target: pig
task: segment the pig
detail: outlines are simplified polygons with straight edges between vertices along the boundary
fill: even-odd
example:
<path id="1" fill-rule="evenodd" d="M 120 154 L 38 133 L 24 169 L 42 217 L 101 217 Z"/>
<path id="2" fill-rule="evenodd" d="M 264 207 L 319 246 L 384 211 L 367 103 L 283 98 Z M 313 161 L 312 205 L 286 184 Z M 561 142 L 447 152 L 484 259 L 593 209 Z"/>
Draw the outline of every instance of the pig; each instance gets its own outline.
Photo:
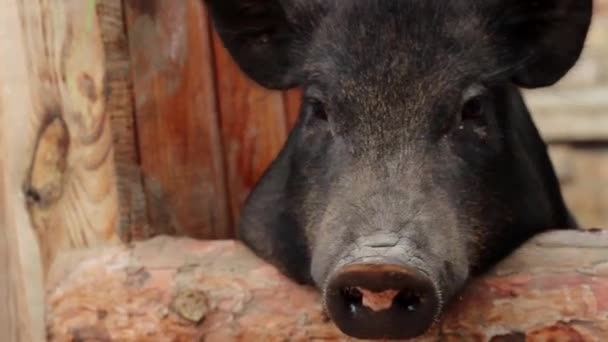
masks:
<path id="1" fill-rule="evenodd" d="M 267 89 L 302 88 L 303 96 L 299 117 L 282 150 L 248 196 L 239 221 L 237 238 L 296 282 L 317 286 L 328 316 L 344 334 L 361 339 L 410 339 L 424 334 L 436 323 L 447 305 L 472 277 L 482 274 L 534 235 L 549 229 L 574 229 L 577 225 L 565 202 L 546 146 L 526 106 L 521 90 L 551 86 L 564 77 L 579 60 L 592 18 L 592 0 L 205 0 L 214 26 L 231 56 L 247 76 Z"/>

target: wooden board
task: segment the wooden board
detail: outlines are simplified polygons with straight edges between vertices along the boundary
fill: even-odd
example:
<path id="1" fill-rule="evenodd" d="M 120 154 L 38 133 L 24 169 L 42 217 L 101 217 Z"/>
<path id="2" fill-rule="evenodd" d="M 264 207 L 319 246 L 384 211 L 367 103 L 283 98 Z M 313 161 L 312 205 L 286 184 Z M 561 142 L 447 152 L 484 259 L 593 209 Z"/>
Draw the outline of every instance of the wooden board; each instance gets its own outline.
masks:
<path id="1" fill-rule="evenodd" d="M 6 133 L 0 128 L 0 263 L 3 267 L 0 277 L 0 300 L 3 304 L 0 308 L 0 330 L 5 341 L 16 342 L 42 341 L 44 334 L 44 301 L 42 265 L 40 259 L 38 244 L 32 227 L 29 223 L 24 207 L 12 199 L 16 195 L 20 195 L 20 189 L 11 184 L 18 184 L 9 175 L 12 171 L 9 163 L 13 163 L 13 156 L 4 153 L 9 143 L 1 137 Z M 0 125 L 6 125 L 8 116 L 5 110 L 10 110 L 12 106 L 1 99 L 7 97 L 4 89 L 0 94 Z M 9 6 L 0 6 L 0 10 L 6 10 Z M 4 73 L 0 78 L 0 86 L 4 80 Z M 5 38 L 1 29 L 0 38 Z"/>
<path id="2" fill-rule="evenodd" d="M 608 143 L 582 143 L 578 144 L 552 144 L 549 150 L 559 178 L 566 203 L 575 215 L 579 224 L 583 228 L 608 227 Z"/>
<path id="3" fill-rule="evenodd" d="M 30 220 L 40 243 L 40 251 L 45 271 L 59 251 L 100 244 L 119 242 L 116 232 L 119 216 L 112 135 L 106 105 L 106 75 L 104 46 L 95 1 L 67 0 L 50 4 L 46 1 L 12 0 L 5 3 L 9 8 L 10 21 L 0 21 L 3 30 L 2 51 L 6 52 L 2 59 L 4 76 L 2 84 L 5 93 L 3 101 L 13 105 L 5 109 L 6 122 L 2 126 L 8 156 L 10 204 L 14 209 L 26 205 Z"/>
<path id="4" fill-rule="evenodd" d="M 116 229 L 118 218 L 117 191 L 115 185 L 112 136 L 106 110 L 104 46 L 95 1 L 69 0 L 51 3 L 41 0 L 5 0 L 0 3 L 0 122 L 0 224 L 0 257 L 4 267 L 0 282 L 0 329 L 3 341 L 41 341 L 45 340 L 42 282 L 46 271 L 58 253 L 73 248 L 117 242 Z"/>
<path id="5" fill-rule="evenodd" d="M 266 90 L 257 85 L 243 74 L 224 47 L 218 35 L 213 31 L 218 102 L 221 115 L 221 125 L 228 186 L 233 222 L 237 222 L 240 209 L 250 191 L 280 150 L 285 140 L 287 127 L 286 122 L 285 109 L 281 92 Z"/>
<path id="6" fill-rule="evenodd" d="M 149 216 L 155 233 L 166 233 L 208 238 L 225 237 L 231 233 L 231 220 L 229 215 L 223 157 L 214 86 L 213 58 L 206 14 L 202 0 L 169 1 L 159 0 L 125 0 L 125 8 L 132 67 L 138 142 Z"/>
<path id="7" fill-rule="evenodd" d="M 150 228 L 147 222 L 146 198 L 143 189 L 143 180 L 140 172 L 138 155 L 132 91 L 132 82 L 128 44 L 126 33 L 126 25 L 124 21 L 122 0 L 96 0 L 97 13 L 101 32 L 105 57 L 105 92 L 106 98 L 105 111 L 110 120 L 113 136 L 114 155 L 117 177 L 117 184 L 119 195 L 120 211 L 118 233 L 123 241 L 130 241 L 134 239 L 141 239 L 151 235 Z"/>

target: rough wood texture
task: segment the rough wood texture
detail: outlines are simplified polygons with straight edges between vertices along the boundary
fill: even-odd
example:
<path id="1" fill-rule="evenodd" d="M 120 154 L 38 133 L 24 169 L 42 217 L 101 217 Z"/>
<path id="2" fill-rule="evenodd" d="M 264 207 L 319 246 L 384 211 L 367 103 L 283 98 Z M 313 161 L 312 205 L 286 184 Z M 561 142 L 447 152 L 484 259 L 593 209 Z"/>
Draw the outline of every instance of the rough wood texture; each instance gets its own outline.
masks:
<path id="1" fill-rule="evenodd" d="M 213 32 L 218 99 L 221 116 L 221 124 L 228 185 L 233 222 L 237 222 L 240 209 L 250 191 L 280 150 L 286 138 L 287 125 L 283 97 L 280 92 L 263 89 L 245 76 L 234 62 L 217 34 Z M 234 236 L 231 234 L 225 237 Z"/>
<path id="2" fill-rule="evenodd" d="M 14 156 L 6 162 L 12 169 L 9 175 L 12 206 L 23 206 L 26 202 L 30 220 L 38 238 L 44 269 L 48 268 L 58 251 L 99 244 L 117 242 L 118 196 L 116 186 L 113 144 L 106 104 L 106 77 L 104 45 L 95 1 L 66 0 L 50 4 L 46 1 L 30 1 L 3 1 L 8 8 L 4 19 L 0 24 L 3 28 L 2 44 L 2 72 L 6 76 L 2 81 L 4 91 L 3 100 L 14 105 L 5 109 L 6 120 L 2 126 L 5 141 L 10 145 L 9 155 Z"/>
<path id="3" fill-rule="evenodd" d="M 133 249 L 119 248 L 69 255 L 56 264 L 48 289 L 48 327 L 54 341 L 87 340 L 212 341 L 348 341 L 324 316 L 316 292 L 288 281 L 273 268 L 259 260 L 240 244 L 232 241 L 205 242 L 161 237 L 136 245 Z M 551 232 L 534 239 L 484 278 L 474 281 L 452 306 L 442 321 L 422 341 L 606 341 L 608 332 L 608 232 Z"/>
<path id="4" fill-rule="evenodd" d="M 556 167 L 566 202 L 576 215 L 580 225 L 584 227 L 608 227 L 608 142 L 598 142 L 594 143 L 564 144 L 551 144 L 550 153 Z"/>
<path id="5" fill-rule="evenodd" d="M 214 238 L 226 236 L 232 230 L 228 208 L 220 132 L 215 101 L 213 64 L 207 17 L 201 0 L 170 1 L 158 0 L 125 0 L 125 6 L 134 81 L 135 108 L 140 156 L 151 223 L 156 233 L 173 233 L 195 237 Z"/>
<path id="6" fill-rule="evenodd" d="M 123 241 L 130 241 L 134 239 L 141 239 L 150 236 L 149 227 L 147 223 L 146 201 L 143 189 L 143 182 L 140 170 L 135 126 L 129 51 L 123 12 L 122 0 L 96 0 L 96 4 L 105 55 L 105 76 L 106 114 L 110 119 L 113 136 L 114 155 L 115 159 L 120 206 L 119 235 Z"/>
<path id="7" fill-rule="evenodd" d="M 42 281 L 46 269 L 58 251 L 114 240 L 117 214 L 117 195 L 114 185 L 114 173 L 112 141 L 104 106 L 104 56 L 99 24 L 94 1 L 66 0 L 51 4 L 47 1 L 27 0 L 4 0 L 0 4 L 0 126 L 0 260 L 2 267 L 0 278 L 0 332 L 3 341 L 44 341 L 44 334 Z"/>

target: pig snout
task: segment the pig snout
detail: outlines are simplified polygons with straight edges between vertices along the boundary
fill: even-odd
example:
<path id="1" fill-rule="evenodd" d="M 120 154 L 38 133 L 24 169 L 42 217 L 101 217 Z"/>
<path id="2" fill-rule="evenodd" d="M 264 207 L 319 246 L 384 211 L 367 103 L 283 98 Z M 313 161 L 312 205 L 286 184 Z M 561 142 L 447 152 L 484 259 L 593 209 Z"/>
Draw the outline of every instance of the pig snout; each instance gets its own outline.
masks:
<path id="1" fill-rule="evenodd" d="M 419 271 L 406 265 L 374 262 L 375 263 L 355 263 L 339 268 L 331 275 L 325 291 L 324 298 L 329 315 L 338 327 L 345 333 L 353 337 L 363 339 L 406 339 L 418 336 L 428 330 L 433 323 L 440 309 L 440 300 L 437 289 L 431 279 Z"/>

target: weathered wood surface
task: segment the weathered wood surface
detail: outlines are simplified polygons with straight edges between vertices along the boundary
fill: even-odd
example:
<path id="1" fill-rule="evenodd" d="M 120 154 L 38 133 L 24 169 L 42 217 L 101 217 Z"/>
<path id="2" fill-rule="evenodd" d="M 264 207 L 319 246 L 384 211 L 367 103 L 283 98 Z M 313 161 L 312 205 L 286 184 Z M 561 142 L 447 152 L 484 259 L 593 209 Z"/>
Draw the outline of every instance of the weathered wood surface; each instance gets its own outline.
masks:
<path id="1" fill-rule="evenodd" d="M 106 111 L 104 44 L 95 1 L 70 0 L 50 3 L 46 1 L 5 0 L 0 3 L 0 131 L 0 256 L 3 267 L 0 279 L 0 331 L 3 341 L 44 341 L 42 280 L 57 251 L 117 241 L 116 232 L 118 209 L 113 159 L 112 136 Z"/>
<path id="2" fill-rule="evenodd" d="M 316 292 L 310 288 L 297 286 L 285 278 L 272 267 L 259 260 L 240 244 L 232 241 L 209 242 L 161 237 L 137 244 L 131 249 L 123 247 L 66 256 L 55 267 L 48 288 L 48 328 L 54 341 L 88 340 L 195 341 L 348 341 L 324 316 Z M 450 308 L 442 321 L 422 341 L 606 341 L 608 333 L 608 233 L 567 231 L 549 233 L 532 240 L 488 275 L 474 281 Z"/>
<path id="3" fill-rule="evenodd" d="M 566 203 L 577 216 L 578 223 L 583 227 L 592 227 L 597 226 L 608 227 L 608 142 L 604 142 L 573 144 L 553 144 L 550 148 L 550 153 L 555 165 L 562 188 Z"/>
<path id="4" fill-rule="evenodd" d="M 28 55 L 27 38 L 28 33 L 22 25 L 23 1 L 0 1 L 0 60 L 2 64 L 0 68 L 0 264 L 2 268 L 0 276 L 0 331 L 4 340 L 14 342 L 42 341 L 44 337 L 43 274 L 38 245 L 33 227 L 30 223 L 25 204 L 25 195 L 22 188 L 30 163 L 30 156 L 35 144 L 35 132 L 32 128 L 30 120 L 36 117 L 31 101 L 31 85 L 26 59 Z"/>
<path id="5" fill-rule="evenodd" d="M 131 235 L 137 239 L 165 233 L 202 238 L 234 238 L 234 227 L 244 200 L 284 143 L 288 130 L 297 116 L 298 92 L 282 93 L 263 89 L 242 74 L 216 35 L 200 0 L 171 1 L 124 0 L 132 67 L 139 156 L 150 217 L 150 229 L 144 232 L 137 231 Z"/>
<path id="6" fill-rule="evenodd" d="M 95 1 L 68 0 L 50 4 L 46 1 L 7 0 L 2 2 L 0 26 L 0 58 L 2 65 L 0 76 L 2 121 L 0 128 L 2 144 L 4 183 L 4 216 L 6 231 L 16 230 L 16 236 L 7 236 L 8 253 L 18 249 L 19 257 L 3 275 L 10 278 L 14 276 L 19 287 L 10 299 L 15 302 L 28 301 L 34 318 L 42 313 L 41 298 L 35 289 L 58 252 L 81 247 L 118 242 L 116 231 L 119 216 L 112 135 L 106 110 L 105 55 L 100 22 Z M 35 326 L 19 338 L 38 340 L 39 329 Z M 29 318 L 16 315 L 7 321 L 22 320 L 26 322 Z M 42 270 L 37 269 L 42 259 Z"/>
<path id="7" fill-rule="evenodd" d="M 214 74 L 209 25 L 203 2 L 199 0 L 169 1 L 158 0 L 126 0 L 125 5 L 133 78 L 138 144 L 150 219 L 155 234 L 166 233 L 208 238 L 226 237 L 232 230 L 227 196 L 224 164 L 214 85 Z"/>
<path id="8" fill-rule="evenodd" d="M 135 122 L 129 49 L 126 33 L 126 25 L 123 14 L 123 0 L 96 0 L 96 9 L 105 57 L 104 61 L 105 67 L 104 83 L 105 101 L 105 111 L 110 120 L 113 137 L 114 158 L 116 166 L 117 184 L 119 195 L 119 217 L 118 234 L 123 241 L 142 238 L 150 235 L 150 228 L 147 222 L 146 200 L 143 188 L 143 181 L 139 166 L 139 160 Z"/>
<path id="9" fill-rule="evenodd" d="M 107 108 L 106 77 L 106 58 L 100 22 L 95 1 L 68 0 L 50 5 L 44 1 L 21 1 L 20 18 L 25 37 L 25 58 L 22 62 L 28 70 L 29 98 L 23 101 L 29 103 L 30 108 L 15 114 L 27 121 L 21 128 L 12 121 L 10 128 L 13 136 L 7 139 L 17 146 L 19 141 L 27 140 L 29 145 L 22 155 L 32 158 L 26 181 L 22 185 L 26 194 L 30 218 L 38 235 L 43 263 L 46 270 L 58 251 L 93 245 L 118 242 L 117 230 L 119 215 L 114 158 L 113 140 Z"/>
<path id="10" fill-rule="evenodd" d="M 213 32 L 213 43 L 215 55 L 215 66 L 217 81 L 217 88 L 223 140 L 223 151 L 226 164 L 227 181 L 233 222 L 237 223 L 240 210 L 247 196 L 282 147 L 286 138 L 287 129 L 283 96 L 281 92 L 275 91 L 269 91 L 257 85 L 242 73 L 229 54 L 217 34 Z M 223 237 L 235 236 L 229 234 Z"/>

